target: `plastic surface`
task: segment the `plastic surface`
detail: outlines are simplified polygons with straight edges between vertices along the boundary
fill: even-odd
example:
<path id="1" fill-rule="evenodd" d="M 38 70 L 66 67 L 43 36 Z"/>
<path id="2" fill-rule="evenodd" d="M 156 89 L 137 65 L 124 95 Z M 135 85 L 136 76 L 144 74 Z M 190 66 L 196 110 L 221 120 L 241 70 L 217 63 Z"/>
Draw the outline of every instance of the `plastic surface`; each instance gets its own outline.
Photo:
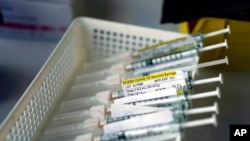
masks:
<path id="1" fill-rule="evenodd" d="M 115 104 L 111 104 L 110 107 L 110 111 L 112 111 L 111 114 L 111 118 L 123 117 L 125 116 L 132 115 L 136 115 L 145 113 L 149 113 L 159 111 L 163 109 L 164 108 L 155 107 L 145 106 L 141 106 L 125 105 Z"/>
<path id="2" fill-rule="evenodd" d="M 149 92 L 144 94 L 140 94 L 131 96 L 123 97 L 125 98 L 120 98 L 116 100 L 114 100 L 114 104 L 122 104 L 131 103 L 133 102 L 146 100 L 158 98 L 165 97 L 173 95 L 177 95 L 177 91 L 176 88 L 174 88 L 170 86 L 168 87 L 170 88 L 158 91 Z"/>
<path id="3" fill-rule="evenodd" d="M 98 101 L 101 103 L 108 104 L 110 101 L 111 95 L 111 91 L 101 91 L 103 92 L 98 92 L 95 97 L 97 100 Z"/>
<path id="4" fill-rule="evenodd" d="M 173 114 L 170 109 L 166 109 L 166 110 L 159 111 L 149 114 L 139 116 L 129 119 L 104 125 L 103 129 L 105 134 L 111 133 L 118 132 L 131 129 L 143 128 L 144 127 L 168 123 L 173 122 L 174 119 Z M 158 120 L 155 120 L 156 119 Z M 128 126 L 129 125 L 131 126 Z"/>
<path id="5" fill-rule="evenodd" d="M 36 141 L 39 140 L 40 134 L 48 121 L 50 116 L 53 112 L 55 106 L 61 101 L 61 97 L 65 94 L 70 94 L 69 89 L 76 75 L 84 64 L 86 62 L 99 60 L 103 58 L 111 57 L 122 52 L 128 51 L 132 51 L 140 47 L 143 47 L 150 44 L 165 40 L 169 40 L 187 36 L 184 34 L 171 32 L 146 28 L 142 27 L 106 21 L 87 18 L 77 18 L 72 23 L 63 37 L 44 65 L 18 102 L 8 116 L 1 126 L 0 135 L 0 140 L 2 141 L 9 140 L 7 141 L 22 140 L 32 140 Z M 88 96 L 97 93 L 91 90 L 81 94 Z M 81 93 L 75 88 L 74 92 Z"/>
<path id="6" fill-rule="evenodd" d="M 82 134 L 84 135 L 80 135 L 76 137 L 74 141 L 92 141 L 92 137 L 93 139 L 92 134 Z"/>

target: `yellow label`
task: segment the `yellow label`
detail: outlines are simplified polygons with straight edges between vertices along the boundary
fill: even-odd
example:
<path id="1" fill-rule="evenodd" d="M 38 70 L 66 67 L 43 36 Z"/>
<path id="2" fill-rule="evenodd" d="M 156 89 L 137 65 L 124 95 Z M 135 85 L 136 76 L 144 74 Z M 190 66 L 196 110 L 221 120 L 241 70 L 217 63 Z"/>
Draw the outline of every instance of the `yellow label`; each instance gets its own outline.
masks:
<path id="1" fill-rule="evenodd" d="M 174 40 L 161 42 L 153 45 L 147 46 L 143 48 L 138 49 L 139 52 L 145 51 L 151 49 L 155 48 L 162 45 L 166 45 L 171 43 L 179 41 L 184 40 L 187 38 L 185 37 L 181 38 L 175 39 Z"/>
<path id="2" fill-rule="evenodd" d="M 184 90 L 179 89 L 178 91 L 177 89 L 177 95 L 181 95 L 184 94 Z"/>
<path id="3" fill-rule="evenodd" d="M 155 57 L 160 57 L 173 54 L 178 52 L 185 51 L 189 50 L 196 47 L 194 44 L 186 44 L 188 45 L 180 46 L 182 47 L 172 49 L 166 53 L 163 52 L 156 55 L 153 56 Z"/>
<path id="4" fill-rule="evenodd" d="M 143 82 L 147 81 L 161 78 L 166 77 L 172 76 L 176 75 L 176 71 L 164 71 L 166 72 L 162 72 L 151 74 L 147 76 L 143 76 L 134 78 L 128 79 L 122 81 L 122 85 L 124 86 L 137 83 Z"/>
<path id="5" fill-rule="evenodd" d="M 171 52 L 169 53 L 174 53 L 182 51 L 188 50 L 192 48 L 197 47 L 193 44 L 188 44 L 177 48 L 171 49 Z"/>

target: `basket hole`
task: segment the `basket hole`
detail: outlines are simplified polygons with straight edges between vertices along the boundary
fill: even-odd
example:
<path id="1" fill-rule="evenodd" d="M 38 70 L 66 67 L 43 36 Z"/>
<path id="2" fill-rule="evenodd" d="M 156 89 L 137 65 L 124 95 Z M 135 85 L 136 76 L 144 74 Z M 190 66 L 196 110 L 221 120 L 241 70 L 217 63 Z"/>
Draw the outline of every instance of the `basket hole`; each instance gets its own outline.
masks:
<path id="1" fill-rule="evenodd" d="M 14 125 L 15 128 L 18 128 L 19 126 L 18 122 L 17 121 Z"/>
<path id="2" fill-rule="evenodd" d="M 6 140 L 7 139 L 9 141 L 13 141 L 14 139 L 14 135 L 11 134 L 7 134 Z"/>
<path id="3" fill-rule="evenodd" d="M 103 46 L 103 42 L 99 42 L 101 43 L 98 45 Z"/>
<path id="4" fill-rule="evenodd" d="M 127 47 L 126 45 L 125 50 L 128 51 L 129 49 L 128 45 Z"/>
<path id="5" fill-rule="evenodd" d="M 94 29 L 93 32 L 96 33 L 98 32 L 98 29 Z"/>
<path id="6" fill-rule="evenodd" d="M 103 48 L 100 48 L 101 53 L 103 50 Z"/>

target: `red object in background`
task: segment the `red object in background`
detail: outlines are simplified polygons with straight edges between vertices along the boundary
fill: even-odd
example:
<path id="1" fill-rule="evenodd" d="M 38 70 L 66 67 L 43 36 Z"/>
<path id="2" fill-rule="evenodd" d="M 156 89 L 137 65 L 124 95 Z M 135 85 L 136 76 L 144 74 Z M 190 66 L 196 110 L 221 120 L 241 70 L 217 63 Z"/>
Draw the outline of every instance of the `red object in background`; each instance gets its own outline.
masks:
<path id="1" fill-rule="evenodd" d="M 32 31 L 37 30 L 48 32 L 55 32 L 53 31 L 65 32 L 67 29 L 67 27 L 55 27 L 48 25 L 41 25 L 31 24 L 16 22 L 9 22 L 3 21 L 5 22 L 2 22 L 1 26 L 5 28 L 14 29 L 30 30 Z"/>

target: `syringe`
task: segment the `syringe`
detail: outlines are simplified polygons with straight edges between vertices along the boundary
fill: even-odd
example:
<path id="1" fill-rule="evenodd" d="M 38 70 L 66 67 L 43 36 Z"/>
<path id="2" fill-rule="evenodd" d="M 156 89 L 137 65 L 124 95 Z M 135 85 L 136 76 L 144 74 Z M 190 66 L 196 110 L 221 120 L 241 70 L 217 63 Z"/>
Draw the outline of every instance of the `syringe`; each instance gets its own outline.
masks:
<path id="1" fill-rule="evenodd" d="M 184 66 L 179 66 L 174 69 L 185 71 L 184 72 L 193 70 L 196 71 L 200 68 L 203 68 L 216 65 L 223 64 L 227 64 L 227 65 L 229 64 L 227 56 L 223 59 L 219 59 L 214 61 L 204 62 L 206 63 L 195 64 L 191 64 Z M 159 71 L 169 70 L 168 66 L 165 66 L 165 64 L 161 64 L 163 65 L 160 65 L 153 67 L 141 70 L 134 71 L 134 74 L 135 76 L 154 73 L 154 72 Z"/>
<path id="2" fill-rule="evenodd" d="M 87 125 L 90 125 L 91 123 L 87 123 L 85 122 L 89 122 L 87 121 L 92 122 L 93 127 L 94 126 L 96 125 L 96 128 L 100 127 L 97 125 L 99 124 L 93 124 L 94 123 L 98 122 L 99 121 L 100 121 L 98 117 L 97 119 L 99 120 L 91 119 L 86 119 L 89 118 L 91 117 L 82 117 L 82 119 L 81 120 L 77 122 L 69 122 L 66 124 L 64 123 L 66 122 L 63 122 L 59 121 L 60 124 L 52 126 L 53 128 L 51 128 L 54 132 L 53 133 L 58 131 L 54 131 L 55 128 L 55 130 L 58 128 L 65 127 L 61 125 L 75 125 L 76 127 L 76 124 L 75 123 L 79 124 L 83 124 L 83 123 Z M 134 115 L 142 115 L 142 113 L 151 113 L 156 112 L 161 110 L 165 110 L 163 108 L 159 109 L 161 108 L 152 107 L 142 106 L 132 106 L 134 111 L 133 110 Z M 132 108 L 131 107 L 130 105 L 118 105 L 116 106 L 124 110 L 128 108 Z M 137 114 L 138 110 L 140 110 L 139 114 Z M 117 111 L 114 111 L 114 113 L 115 115 Z M 174 107 L 180 106 L 178 105 Z M 90 108 L 90 112 L 92 111 Z M 132 114 L 131 111 L 130 113 Z M 96 107 L 98 107 L 97 105 Z M 56 119 L 55 121 L 57 121 Z M 73 126 L 69 126 L 71 127 Z M 59 130 L 58 132 L 60 132 Z M 49 132 L 48 134 L 50 134 Z"/>
<path id="3" fill-rule="evenodd" d="M 112 111 L 110 115 L 110 116 L 105 119 L 100 119 L 100 126 L 106 125 L 106 124 L 115 122 L 123 120 L 132 118 L 138 116 L 139 116 L 156 112 L 168 109 L 173 111 L 174 110 L 185 110 L 187 109 L 189 105 L 186 103 L 181 102 L 179 103 L 173 104 L 172 106 L 168 107 L 161 107 L 143 106 L 138 106 L 122 104 L 112 104 L 110 107 L 110 111 Z"/>
<path id="4" fill-rule="evenodd" d="M 146 138 L 153 139 L 149 137 L 155 137 L 160 136 L 164 134 L 170 134 L 179 132 L 183 131 L 184 128 L 189 128 L 207 125 L 212 124 L 215 126 L 217 126 L 216 116 L 214 115 L 213 114 L 211 118 L 207 118 L 196 120 L 186 122 L 182 123 L 172 123 L 162 124 L 135 129 L 122 131 L 108 134 L 104 134 L 96 137 L 93 137 L 96 135 L 90 134 L 86 134 L 79 136 L 76 137 L 74 141 L 83 141 L 81 140 L 88 141 L 135 141 L 140 139 L 144 141 L 151 141 Z M 168 136 L 164 136 L 167 137 L 164 139 L 168 138 Z"/>
<path id="5" fill-rule="evenodd" d="M 59 107 L 63 110 L 64 113 L 62 113 L 62 112 L 53 116 L 52 120 L 56 122 L 54 123 L 66 123 L 78 121 L 82 121 L 84 118 L 88 118 L 92 116 L 99 118 L 101 118 L 105 115 L 103 115 L 104 110 L 103 112 L 105 106 L 103 105 L 96 105 L 98 104 L 93 105 L 90 109 L 86 110 L 83 110 L 86 105 L 83 103 L 71 103 L 72 105 L 75 104 L 74 107 L 68 107 L 64 105 L 63 107 Z M 166 96 L 167 95 L 172 95 L 177 93 L 175 88 L 170 88 L 172 89 L 168 89 L 160 91 L 148 93 L 148 95 L 152 95 L 154 97 L 161 97 L 162 95 Z M 67 111 L 75 111 L 80 110 L 77 112 L 71 112 L 65 113 L 65 108 L 68 108 Z M 139 111 L 143 112 L 145 108 L 139 108 L 139 109 L 135 111 Z M 120 110 L 125 108 L 123 107 L 125 106 L 121 107 L 120 106 Z M 115 112 L 111 113 L 117 115 L 115 110 Z M 114 108 L 113 105 L 112 108 Z M 117 112 L 122 112 L 120 111 L 119 111 Z M 89 105 L 88 108 L 90 107 Z M 150 98 L 149 96 L 148 98 Z M 75 108 L 76 107 L 78 108 Z"/>
<path id="6" fill-rule="evenodd" d="M 205 92 L 200 94 L 190 95 L 181 95 L 171 96 L 171 98 L 167 97 L 165 98 L 161 97 L 163 98 L 160 98 L 153 99 L 140 101 L 128 103 L 125 104 L 135 105 L 139 105 L 144 106 L 142 105 L 151 106 L 164 105 L 173 103 L 181 101 L 191 100 L 203 98 L 209 96 L 216 96 L 220 98 L 220 89 L 217 87 L 215 91 Z M 114 103 L 116 102 L 115 100 Z"/>
<path id="7" fill-rule="evenodd" d="M 72 99 L 74 100 L 68 100 L 61 102 L 59 107 L 59 111 L 69 111 L 79 109 L 83 109 L 83 108 L 92 106 L 100 104 L 111 104 L 115 99 L 122 98 L 128 96 L 122 91 L 112 92 L 109 90 L 107 91 L 98 92 L 95 96 L 90 96 L 82 98 Z M 177 90 L 193 89 L 191 88 L 195 85 L 198 85 L 210 83 L 219 82 L 222 84 L 223 82 L 223 78 L 221 73 L 220 72 L 219 76 L 205 79 L 192 81 L 194 80 L 190 79 L 191 78 L 178 78 L 178 81 L 176 77 L 175 79 L 177 80 L 174 82 L 166 79 L 164 83 L 166 83 L 168 80 L 169 82 L 170 83 L 162 85 L 163 82 L 162 82 L 155 88 L 153 86 L 151 90 L 148 89 L 143 95 L 156 91 L 154 89 L 158 89 L 161 87 L 169 90 L 168 94 L 169 93 L 172 94 L 176 93 L 173 89 L 169 89 L 169 88 L 175 87 Z M 155 93 L 159 93 L 162 91 L 159 91 Z M 142 94 L 136 94 L 138 95 L 137 97 Z M 130 97 L 126 98 L 129 99 L 130 99 Z M 155 95 L 157 94 L 152 94 Z"/>
<path id="8" fill-rule="evenodd" d="M 147 106 L 138 106 L 123 104 L 111 104 L 110 107 L 106 107 L 108 108 L 110 108 L 106 110 L 112 111 L 109 116 L 107 116 L 111 121 L 108 122 L 112 122 L 112 119 L 114 119 L 118 118 L 118 120 L 122 117 L 127 117 L 137 115 L 141 115 L 147 113 L 151 113 L 163 110 L 167 108 L 172 109 L 186 109 L 190 106 L 188 102 L 178 102 L 176 103 L 175 103 L 170 106 L 166 105 L 166 106 L 159 107 Z"/>
<path id="9" fill-rule="evenodd" d="M 48 129 L 44 132 L 47 137 L 68 136 L 77 135 L 95 131 L 98 131 L 98 133 L 103 132 L 106 134 L 109 133 L 132 129 L 145 127 L 146 126 L 150 126 L 159 124 L 163 124 L 182 121 L 184 117 L 183 118 L 183 114 L 186 115 L 197 114 L 214 112 L 218 112 L 217 103 L 212 106 L 205 107 L 201 108 L 197 108 L 188 110 L 179 109 L 164 108 L 158 111 L 156 111 L 152 113 L 147 113 L 130 117 L 121 117 L 119 118 L 106 120 L 88 119 L 83 122 L 75 124 L 57 127 Z M 138 123 L 140 121 L 144 121 L 140 123 Z M 137 123 L 138 124 L 131 124 L 133 123 Z"/>
<path id="10" fill-rule="evenodd" d="M 55 120 L 56 121 L 51 123 L 53 124 L 48 128 L 49 130 L 53 129 L 53 133 L 48 133 L 48 137 L 47 140 L 51 137 L 64 136 L 62 135 L 58 135 L 58 132 L 62 132 L 62 130 L 56 131 L 54 131 L 54 129 L 56 130 L 57 128 L 66 127 L 65 125 L 70 125 L 69 127 L 77 126 L 77 124 L 81 124 L 92 125 L 95 127 L 95 125 L 96 125 L 96 128 L 99 128 L 99 125 L 97 124 L 94 124 L 93 123 L 100 122 L 100 120 L 92 119 L 86 119 L 91 117 L 86 117 L 77 122 L 71 121 L 67 123 L 61 121 Z M 153 107 L 141 106 L 132 106 L 133 108 L 129 105 L 119 105 L 115 106 L 117 107 L 124 110 L 129 108 L 129 109 L 133 109 L 134 116 L 139 116 L 143 114 L 141 113 L 146 113 L 144 114 L 156 112 L 161 110 L 165 110 L 162 108 Z M 173 107 L 175 108 L 182 107 L 183 103 L 180 104 L 182 105 L 177 105 Z M 68 136 L 72 136 L 74 134 L 69 133 L 65 134 Z M 115 119 L 108 119 L 111 124 L 111 120 L 115 121 Z M 112 112 L 115 114 L 116 114 L 116 111 Z M 54 123 L 58 121 L 58 124 L 56 124 Z M 56 132 L 56 135 L 52 134 L 55 132 Z M 139 114 L 135 113 L 139 111 Z M 86 128 L 88 127 L 86 126 L 83 127 Z M 116 119 L 117 120 L 118 120 L 118 116 Z M 77 130 L 78 130 L 78 128 L 74 129 Z M 133 113 L 131 112 L 130 112 L 131 114 Z M 126 116 L 128 114 L 127 112 Z M 88 129 L 84 130 L 86 131 Z M 89 122 L 90 122 L 92 123 L 88 123 Z M 121 116 L 120 118 L 122 118 Z M 89 130 L 91 130 L 90 128 Z M 76 133 L 78 133 L 77 131 Z M 63 125 L 65 126 L 62 126 Z"/>
<path id="11" fill-rule="evenodd" d="M 108 135 L 111 137 L 106 138 L 102 137 L 102 140 L 100 139 L 101 137 L 96 135 L 90 134 L 92 133 L 80 135 L 75 138 L 71 140 L 66 140 L 68 141 L 181 141 L 181 132 L 172 131 L 167 133 L 155 135 L 147 135 L 149 136 L 135 138 L 130 140 L 131 139 L 122 140 L 124 139 L 113 139 L 111 135 Z M 102 134 L 101 136 L 103 136 Z"/>
<path id="12" fill-rule="evenodd" d="M 99 122 L 99 126 L 103 127 L 103 131 L 105 134 L 122 131 L 127 130 L 135 129 L 138 128 L 142 128 L 147 126 L 151 126 L 159 124 L 164 124 L 176 122 L 185 121 L 186 117 L 190 115 L 197 114 L 199 114 L 211 112 L 213 113 L 218 111 L 217 106 L 217 104 L 212 105 L 214 106 L 209 106 L 207 107 L 190 109 L 190 110 L 185 109 L 181 109 L 177 108 L 178 109 L 170 108 L 166 108 L 163 110 L 152 113 L 142 115 L 130 118 L 126 118 L 126 119 L 113 122 L 109 123 L 108 124 L 102 121 L 103 122 Z"/>
<path id="13" fill-rule="evenodd" d="M 118 75 L 114 75 L 112 76 L 108 76 L 106 79 L 102 80 L 92 83 L 87 83 L 80 85 L 79 84 L 80 88 L 88 87 L 92 87 L 94 90 L 95 88 L 93 87 L 97 86 L 99 87 L 97 88 L 104 87 L 106 86 L 106 90 L 108 88 L 109 84 L 113 84 L 113 87 L 118 87 L 116 88 L 120 87 L 121 88 L 121 83 L 122 81 L 127 79 L 131 77 L 128 76 Z M 188 77 L 191 75 L 187 72 L 185 72 L 185 75 L 182 71 L 176 70 L 172 71 L 172 70 L 170 71 L 164 71 L 164 73 L 170 74 L 174 73 L 174 76 L 179 77 L 177 78 L 181 79 L 185 77 L 189 78 Z M 70 94 L 69 97 L 76 97 L 72 94 Z M 79 95 L 79 97 L 83 96 L 81 95 L 83 94 Z M 158 75 L 154 73 L 154 74 L 151 75 Z M 77 86 L 79 85 L 75 85 L 72 87 Z M 148 92 L 150 91 L 148 90 L 147 90 Z M 168 81 L 170 80 L 165 80 Z M 117 89 L 120 90 L 121 90 L 121 89 Z M 167 75 L 166 77 L 168 77 Z M 135 78 L 137 78 L 136 76 Z"/>
<path id="14" fill-rule="evenodd" d="M 107 69 L 99 71 L 93 72 L 86 74 L 81 75 L 76 77 L 74 84 L 81 84 L 83 83 L 97 81 L 103 79 L 107 76 L 117 74 L 131 75 L 133 74 L 133 70 L 130 68 L 132 68 L 131 63 L 127 64 L 121 63 L 120 64 L 116 64 Z M 180 58 L 169 58 L 172 59 L 164 63 L 169 67 L 173 68 L 176 66 L 183 64 L 187 64 L 194 63 L 196 57 L 184 57 Z M 153 59 L 154 61 L 154 58 L 149 58 L 151 59 L 144 59 L 144 62 L 152 62 Z M 152 67 L 152 64 L 147 64 L 149 65 L 144 67 L 147 67 L 145 68 Z M 157 65 L 156 63 L 155 65 Z"/>
<path id="15" fill-rule="evenodd" d="M 67 96 L 66 97 L 70 99 L 72 97 L 80 97 L 84 94 L 86 96 L 92 95 L 100 91 L 106 90 L 108 89 L 112 90 L 117 91 L 121 89 L 121 84 L 120 86 L 121 81 L 121 77 L 118 75 L 112 75 L 114 76 L 104 79 L 106 80 L 101 82 L 103 83 L 99 83 L 102 81 L 98 81 L 98 83 L 88 83 L 80 85 L 73 85 L 70 89 Z M 221 59 L 213 61 L 203 63 L 199 64 L 190 65 L 178 68 L 177 69 L 177 70 L 188 71 L 196 70 L 198 68 L 202 68 L 211 66 L 215 65 L 224 64 L 224 63 L 228 64 L 228 60 L 226 56 L 225 59 Z M 135 71 L 136 75 L 140 76 L 141 75 L 146 71 L 148 72 L 146 73 L 152 73 L 156 72 L 155 69 L 159 70 L 157 71 L 169 70 L 173 70 L 172 68 L 168 70 L 164 64 L 162 66 L 158 66 L 158 68 L 154 67 L 151 68 L 143 71 L 144 72 L 139 71 Z"/>
<path id="16" fill-rule="evenodd" d="M 194 48 L 201 48 L 203 45 L 203 40 L 206 38 L 215 36 L 227 33 L 230 33 L 230 28 L 228 25 L 226 29 L 224 29 L 212 32 L 205 34 L 199 33 L 195 35 L 186 37 L 187 38 L 181 38 L 168 42 L 168 41 L 161 43 L 158 45 L 146 46 L 148 47 L 138 49 L 138 55 L 140 55 L 140 57 L 150 57 L 159 56 L 159 54 L 169 53 L 167 54 L 169 54 L 187 50 Z"/>
<path id="17" fill-rule="evenodd" d="M 227 33 L 230 33 L 230 28 L 228 25 L 227 28 L 213 32 L 205 34 L 199 34 L 183 38 L 177 39 L 171 41 L 167 41 L 156 44 L 142 48 L 135 52 L 127 52 L 118 56 L 117 56 L 96 62 L 93 62 L 84 64 L 83 68 L 81 72 L 90 72 L 103 69 L 108 67 L 118 62 L 130 62 L 135 59 L 141 59 L 155 56 L 156 55 L 164 53 L 162 52 L 169 53 L 173 53 L 177 51 L 182 51 L 183 48 L 189 49 L 187 48 L 197 47 L 197 45 L 202 44 L 203 39 Z"/>
<path id="18" fill-rule="evenodd" d="M 149 59 L 134 62 L 131 63 L 131 66 L 127 66 L 127 68 L 131 68 L 131 70 L 136 71 L 136 70 L 140 70 L 144 68 L 148 68 L 150 65 L 155 66 L 159 65 L 157 64 L 162 64 L 168 62 L 172 59 L 177 60 L 183 58 L 197 56 L 202 52 L 207 51 L 214 49 L 221 48 L 219 47 L 224 47 L 228 48 L 226 39 L 223 43 L 221 43 L 213 45 L 203 48 L 194 48 L 187 50 L 171 54 L 158 57 L 152 58 L 154 59 Z"/>
<path id="19" fill-rule="evenodd" d="M 188 95 L 184 94 L 174 95 L 170 95 L 166 93 L 167 96 L 159 95 L 155 95 L 155 97 L 144 97 L 144 99 L 140 99 L 141 101 L 136 100 L 129 103 L 126 101 L 124 102 L 123 100 L 119 101 L 114 101 L 114 105 L 112 104 L 109 106 L 100 105 L 91 107 L 87 110 L 81 110 L 77 112 L 81 113 L 85 113 L 84 116 L 78 115 L 77 116 L 76 112 L 72 112 L 61 114 L 56 115 L 53 119 L 54 121 L 58 120 L 62 123 L 72 121 L 70 120 L 76 121 L 80 121 L 90 117 L 99 118 L 104 118 L 108 116 L 114 117 L 121 111 L 117 111 L 116 104 L 128 104 L 132 105 L 155 106 L 160 105 L 160 106 L 164 105 L 164 107 L 167 106 L 171 106 L 175 103 L 182 101 L 186 101 L 191 100 L 198 99 L 215 96 L 220 97 L 220 91 L 218 87 L 215 91 L 211 91 L 198 94 Z M 139 114 L 140 110 L 135 111 L 131 108 L 132 112 L 138 112 L 134 114 Z M 117 113 L 111 113 L 111 111 L 115 112 Z M 140 111 L 144 112 L 143 110 Z M 135 96 L 130 96 L 133 97 Z"/>
<path id="20" fill-rule="evenodd" d="M 194 59 L 191 59 L 191 58 L 199 56 L 200 52 L 208 51 L 211 50 L 223 47 L 229 47 L 227 46 L 227 42 L 226 40 L 222 43 L 221 43 L 202 48 L 194 48 L 187 50 L 174 53 L 170 54 L 166 54 L 159 57 L 153 57 L 146 59 L 141 60 L 126 64 L 122 63 L 116 64 L 107 69 L 99 71 L 96 71 L 78 76 L 76 77 L 75 84 L 80 84 L 86 82 L 94 81 L 99 80 L 104 78 L 108 75 L 115 74 L 122 74 L 127 73 L 130 75 L 135 71 L 142 71 L 145 69 L 157 67 L 159 65 L 163 64 L 167 67 L 168 65 L 168 68 L 173 68 L 177 66 L 194 63 Z"/>
<path id="21" fill-rule="evenodd" d="M 186 79 L 185 82 L 186 80 L 186 85 L 181 85 L 181 86 L 177 84 L 178 85 L 171 85 L 178 90 L 181 89 L 181 90 L 190 89 L 195 85 L 208 84 L 206 83 L 221 82 L 219 83 L 223 84 L 223 77 L 221 73 L 220 73 L 218 77 L 214 77 L 200 80 L 193 80 L 189 77 L 184 78 Z M 113 93 L 110 95 L 112 99 L 113 100 L 121 98 L 126 97 L 122 91 L 117 92 L 119 93 Z M 101 101 L 105 101 L 104 99 Z M 102 99 L 100 98 L 99 98 L 100 100 Z"/>

